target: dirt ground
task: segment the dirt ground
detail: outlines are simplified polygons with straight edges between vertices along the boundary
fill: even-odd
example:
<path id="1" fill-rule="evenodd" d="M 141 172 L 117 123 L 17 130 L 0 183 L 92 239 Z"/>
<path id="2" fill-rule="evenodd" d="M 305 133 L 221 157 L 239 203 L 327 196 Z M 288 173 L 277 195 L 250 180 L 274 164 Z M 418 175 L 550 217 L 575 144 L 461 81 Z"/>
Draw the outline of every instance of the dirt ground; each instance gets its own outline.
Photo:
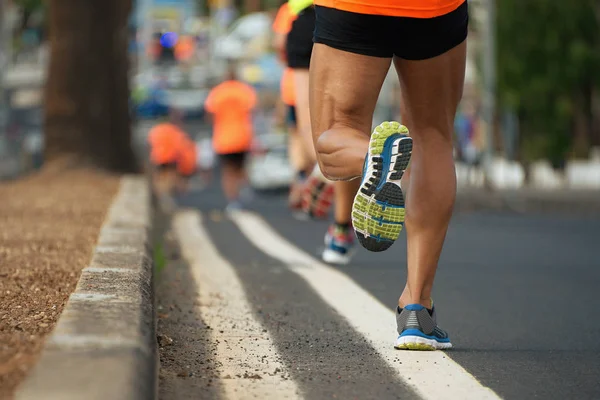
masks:
<path id="1" fill-rule="evenodd" d="M 11 398 L 15 389 L 35 362 L 47 334 L 51 332 L 70 294 L 74 290 L 81 271 L 89 262 L 92 250 L 107 210 L 118 188 L 119 178 L 94 171 L 70 171 L 61 173 L 53 172 L 44 172 L 12 182 L 0 184 L 0 399 Z"/>

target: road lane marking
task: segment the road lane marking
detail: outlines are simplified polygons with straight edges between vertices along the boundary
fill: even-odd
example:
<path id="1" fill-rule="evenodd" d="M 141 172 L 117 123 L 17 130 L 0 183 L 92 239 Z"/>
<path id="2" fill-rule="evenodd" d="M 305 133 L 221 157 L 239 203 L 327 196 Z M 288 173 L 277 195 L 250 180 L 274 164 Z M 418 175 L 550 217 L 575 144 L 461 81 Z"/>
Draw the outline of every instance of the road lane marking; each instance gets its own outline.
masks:
<path id="1" fill-rule="evenodd" d="M 338 312 L 360 333 L 366 338 L 380 355 L 416 393 L 426 400 L 442 399 L 453 400 L 495 400 L 501 398 L 489 388 L 485 387 L 463 368 L 442 351 L 422 352 L 398 351 L 393 348 L 396 333 L 395 310 L 389 309 L 345 274 L 317 260 L 285 239 L 257 214 L 248 212 L 240 212 L 233 215 L 232 219 L 246 237 L 260 250 L 269 256 L 282 262 L 307 281 L 320 297 Z"/>
<path id="2" fill-rule="evenodd" d="M 255 319 L 244 288 L 231 264 L 220 255 L 202 224 L 201 216 L 197 211 L 186 210 L 176 213 L 173 226 L 184 257 L 191 267 L 191 272 L 199 290 L 198 307 L 203 319 L 210 327 L 211 342 L 215 349 L 215 356 L 219 369 L 220 383 L 224 390 L 226 399 L 301 399 L 300 391 L 286 370 L 285 366 L 277 360 L 281 359 L 267 330 Z"/>

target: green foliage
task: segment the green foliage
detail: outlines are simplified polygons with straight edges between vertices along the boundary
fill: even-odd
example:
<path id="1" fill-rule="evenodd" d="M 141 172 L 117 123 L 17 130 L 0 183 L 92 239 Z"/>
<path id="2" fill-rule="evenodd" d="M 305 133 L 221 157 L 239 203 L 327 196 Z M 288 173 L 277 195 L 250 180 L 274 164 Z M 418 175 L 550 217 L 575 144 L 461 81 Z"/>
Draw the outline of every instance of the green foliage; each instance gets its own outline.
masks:
<path id="1" fill-rule="evenodd" d="M 167 262 L 166 257 L 164 253 L 164 249 L 162 243 L 159 243 L 154 246 L 153 256 L 154 260 L 154 266 L 156 274 L 160 274 L 166 265 Z"/>
<path id="2" fill-rule="evenodd" d="M 36 11 L 44 6 L 44 2 L 41 0 L 15 0 L 15 4 L 16 4 L 20 7 L 22 7 L 24 11 L 30 13 Z"/>
<path id="3" fill-rule="evenodd" d="M 500 105 L 518 111 L 522 118 L 523 155 L 528 158 L 549 158 L 557 161 L 565 157 L 569 150 L 574 113 L 581 103 L 580 99 L 591 86 L 600 86 L 600 26 L 595 8 L 597 0 L 555 1 L 541 0 L 497 0 L 498 90 Z"/>

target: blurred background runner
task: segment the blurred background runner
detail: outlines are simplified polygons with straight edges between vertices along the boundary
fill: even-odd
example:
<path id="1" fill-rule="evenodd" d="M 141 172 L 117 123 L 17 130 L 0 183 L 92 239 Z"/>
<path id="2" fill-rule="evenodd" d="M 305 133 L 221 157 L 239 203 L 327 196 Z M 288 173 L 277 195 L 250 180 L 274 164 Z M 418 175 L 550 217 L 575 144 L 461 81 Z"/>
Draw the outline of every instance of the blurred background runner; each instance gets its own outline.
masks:
<path id="1" fill-rule="evenodd" d="M 226 211 L 234 211 L 242 208 L 240 197 L 241 190 L 247 184 L 246 161 L 251 148 L 254 135 L 252 121 L 252 112 L 257 104 L 257 97 L 256 92 L 252 87 L 238 79 L 234 65 L 230 65 L 224 81 L 211 90 L 205 103 L 205 109 L 211 116 L 213 120 L 213 148 L 219 158 L 221 169 L 221 185 L 227 201 Z"/>

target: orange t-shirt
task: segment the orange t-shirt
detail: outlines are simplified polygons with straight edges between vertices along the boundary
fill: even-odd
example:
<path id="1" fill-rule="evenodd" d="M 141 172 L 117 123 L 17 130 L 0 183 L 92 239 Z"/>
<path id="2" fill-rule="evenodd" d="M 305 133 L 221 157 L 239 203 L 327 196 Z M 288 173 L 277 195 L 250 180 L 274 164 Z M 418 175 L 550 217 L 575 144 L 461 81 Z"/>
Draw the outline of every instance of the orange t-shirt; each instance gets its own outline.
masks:
<path id="1" fill-rule="evenodd" d="M 293 22 L 297 17 L 297 16 L 290 11 L 289 5 L 286 1 L 279 9 L 277 13 L 273 23 L 272 28 L 275 33 L 282 34 L 287 34 L 290 32 Z"/>
<path id="2" fill-rule="evenodd" d="M 152 162 L 157 165 L 177 162 L 182 141 L 186 139 L 185 133 L 178 127 L 171 123 L 162 123 L 153 127 L 150 131 L 148 136 L 148 140 L 151 150 L 150 158 Z"/>
<path id="3" fill-rule="evenodd" d="M 182 60 L 186 61 L 190 59 L 193 55 L 194 51 L 194 43 L 192 38 L 186 37 L 181 37 L 175 47 L 174 52 L 177 60 Z"/>
<path id="4" fill-rule="evenodd" d="M 457 9 L 465 0 L 316 0 L 313 2 L 317 5 L 356 13 L 378 15 L 419 18 L 432 18 L 447 14 Z"/>
<path id="5" fill-rule="evenodd" d="M 294 73 L 292 68 L 286 68 L 283 73 L 280 84 L 281 98 L 284 103 L 289 106 L 295 106 L 295 94 Z"/>
<path id="6" fill-rule="evenodd" d="M 213 146 L 216 153 L 221 154 L 227 154 L 245 152 L 249 150 L 253 139 L 251 111 L 256 106 L 257 100 L 257 96 L 255 90 L 245 83 L 238 81 L 225 81 L 212 89 L 205 103 L 206 110 L 214 115 L 213 136 Z"/>

